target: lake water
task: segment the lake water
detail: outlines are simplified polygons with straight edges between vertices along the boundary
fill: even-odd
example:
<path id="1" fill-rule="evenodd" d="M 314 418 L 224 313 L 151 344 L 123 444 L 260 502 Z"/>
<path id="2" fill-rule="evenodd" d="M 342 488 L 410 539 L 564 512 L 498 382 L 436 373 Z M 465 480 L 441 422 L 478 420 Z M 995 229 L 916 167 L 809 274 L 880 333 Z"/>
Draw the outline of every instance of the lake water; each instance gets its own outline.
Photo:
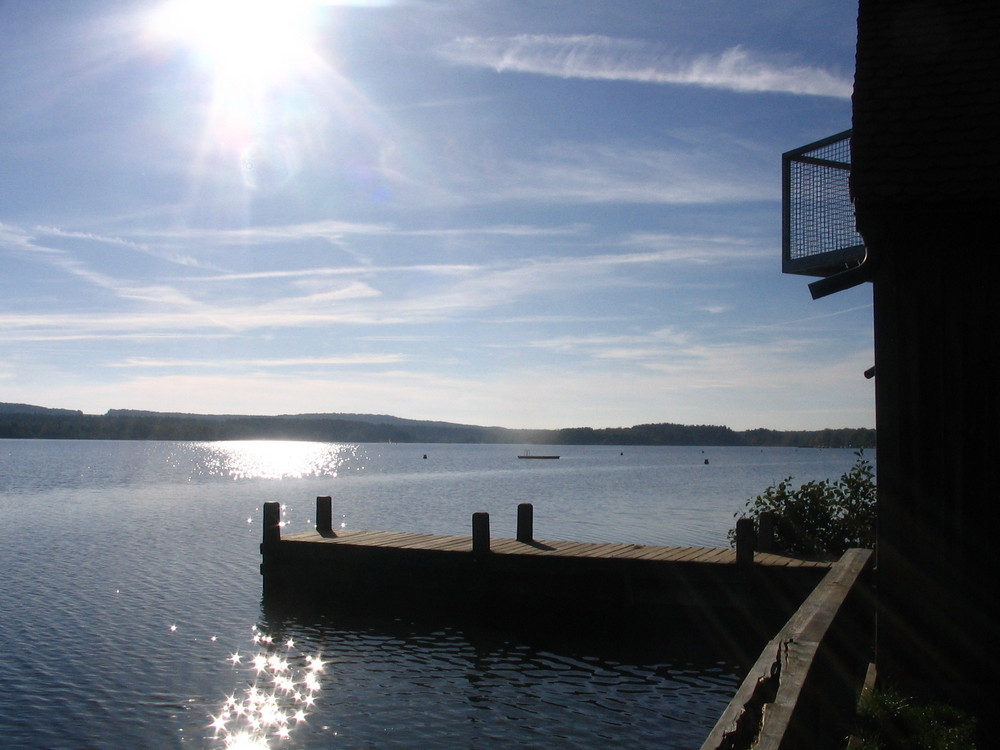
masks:
<path id="1" fill-rule="evenodd" d="M 855 462 L 850 450 L 546 446 L 559 461 L 518 461 L 521 446 L 340 444 L 280 442 L 184 443 L 0 440 L 0 746 L 7 748 L 366 748 L 623 747 L 698 748 L 743 677 L 734 655 L 705 652 L 673 638 L 634 640 L 626 634 L 524 633 L 478 624 L 429 621 L 400 612 L 388 617 L 346 612 L 273 612 L 263 605 L 258 568 L 262 502 L 280 500 L 288 532 L 312 527 L 316 495 L 332 495 L 335 523 L 349 528 L 470 534 L 472 512 L 490 511 L 493 536 L 514 536 L 517 503 L 535 504 L 535 538 L 727 547 L 726 533 L 746 499 L 790 474 L 800 481 L 839 476 Z"/>

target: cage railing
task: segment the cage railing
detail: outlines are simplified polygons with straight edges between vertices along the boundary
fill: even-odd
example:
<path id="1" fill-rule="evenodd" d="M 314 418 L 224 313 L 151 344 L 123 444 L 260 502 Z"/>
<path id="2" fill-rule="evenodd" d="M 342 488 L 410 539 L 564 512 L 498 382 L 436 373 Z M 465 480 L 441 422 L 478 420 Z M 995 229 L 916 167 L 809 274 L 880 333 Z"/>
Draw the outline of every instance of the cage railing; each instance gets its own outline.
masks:
<path id="1" fill-rule="evenodd" d="M 847 130 L 782 154 L 782 214 L 783 226 L 782 272 L 825 277 L 841 272 L 861 263 L 865 254 L 863 242 L 855 227 L 854 211 L 850 196 L 851 151 L 850 146 L 851 131 Z"/>

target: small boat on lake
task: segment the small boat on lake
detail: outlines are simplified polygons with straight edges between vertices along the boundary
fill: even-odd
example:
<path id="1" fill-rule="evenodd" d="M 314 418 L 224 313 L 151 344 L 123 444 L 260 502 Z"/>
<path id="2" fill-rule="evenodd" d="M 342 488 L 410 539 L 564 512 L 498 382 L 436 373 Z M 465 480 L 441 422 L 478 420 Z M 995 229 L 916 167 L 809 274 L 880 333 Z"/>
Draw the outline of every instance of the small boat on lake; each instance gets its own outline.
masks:
<path id="1" fill-rule="evenodd" d="M 516 457 L 519 459 L 558 459 L 561 457 L 558 455 L 540 455 L 532 454 L 531 451 L 526 450 L 523 454 L 520 454 Z"/>

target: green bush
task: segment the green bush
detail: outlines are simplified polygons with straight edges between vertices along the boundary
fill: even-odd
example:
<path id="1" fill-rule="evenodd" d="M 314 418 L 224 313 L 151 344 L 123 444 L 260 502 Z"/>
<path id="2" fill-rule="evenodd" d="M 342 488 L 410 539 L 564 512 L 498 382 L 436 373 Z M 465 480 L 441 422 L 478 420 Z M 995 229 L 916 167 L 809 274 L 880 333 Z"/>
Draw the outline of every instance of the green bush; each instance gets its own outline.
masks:
<path id="1" fill-rule="evenodd" d="M 858 750 L 976 750 L 976 722 L 972 716 L 950 705 L 935 703 L 923 703 L 907 697 L 894 689 L 879 689 L 863 695 L 859 711 L 858 724 L 854 731 L 855 743 L 852 747 Z"/>
<path id="2" fill-rule="evenodd" d="M 791 476 L 766 489 L 762 494 L 747 500 L 744 511 L 735 513 L 735 517 L 748 517 L 758 523 L 762 513 L 773 512 L 778 520 L 775 529 L 775 547 L 780 550 L 797 554 L 839 554 L 852 547 L 875 547 L 876 498 L 874 472 L 871 464 L 864 456 L 862 450 L 857 450 L 855 465 L 837 480 L 809 481 L 798 487 L 793 487 Z M 728 534 L 731 545 L 735 543 L 735 528 Z"/>

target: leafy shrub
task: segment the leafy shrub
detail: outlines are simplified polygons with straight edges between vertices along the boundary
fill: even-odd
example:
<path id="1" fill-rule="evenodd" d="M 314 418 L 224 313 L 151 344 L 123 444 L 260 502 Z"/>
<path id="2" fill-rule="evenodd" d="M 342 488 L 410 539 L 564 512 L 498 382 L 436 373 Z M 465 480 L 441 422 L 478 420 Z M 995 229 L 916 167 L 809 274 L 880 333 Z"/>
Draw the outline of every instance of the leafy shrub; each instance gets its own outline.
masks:
<path id="1" fill-rule="evenodd" d="M 837 480 L 809 481 L 796 488 L 790 476 L 765 490 L 762 494 L 746 501 L 745 510 L 733 515 L 751 518 L 758 524 L 762 513 L 773 512 L 778 520 L 775 529 L 775 547 L 786 552 L 798 554 L 839 554 L 852 547 L 873 547 L 875 539 L 876 501 L 874 473 L 871 463 L 864 457 L 862 450 L 857 450 L 855 465 Z M 728 533 L 730 544 L 735 544 L 735 528 Z"/>
<path id="2" fill-rule="evenodd" d="M 852 747 L 862 750 L 976 750 L 976 722 L 972 716 L 950 705 L 937 703 L 923 703 L 907 697 L 894 689 L 878 689 L 870 693 L 863 694 L 859 711 L 858 725 L 854 731 L 855 743 Z"/>

